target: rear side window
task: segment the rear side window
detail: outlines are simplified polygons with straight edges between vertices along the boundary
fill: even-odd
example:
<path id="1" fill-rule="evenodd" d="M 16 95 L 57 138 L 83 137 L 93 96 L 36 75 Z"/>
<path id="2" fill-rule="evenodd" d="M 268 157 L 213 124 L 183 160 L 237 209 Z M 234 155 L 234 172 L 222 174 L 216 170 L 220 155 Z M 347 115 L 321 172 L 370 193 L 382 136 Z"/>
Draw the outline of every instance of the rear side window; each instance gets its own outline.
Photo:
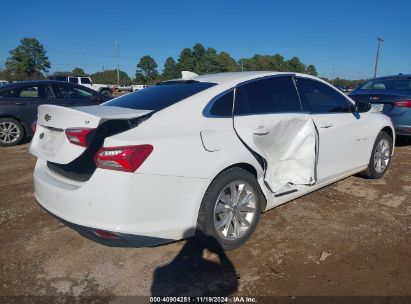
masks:
<path id="1" fill-rule="evenodd" d="M 214 116 L 225 117 L 230 117 L 232 116 L 232 112 L 234 95 L 232 90 L 218 97 L 213 103 L 208 113 Z"/>
<path id="2" fill-rule="evenodd" d="M 297 78 L 296 82 L 299 91 L 300 97 L 303 102 L 311 113 L 341 113 L 350 112 L 349 104 L 346 98 L 335 90 L 328 86 L 318 81 L 310 79 L 302 78 Z"/>
<path id="3" fill-rule="evenodd" d="M 171 81 L 167 82 L 164 82 L 123 96 L 104 103 L 107 106 L 113 106 L 134 109 L 151 110 L 158 111 L 163 109 L 213 86 L 217 84 L 214 83 L 191 81 Z"/>
<path id="4" fill-rule="evenodd" d="M 236 96 L 234 113 L 238 115 L 265 114 L 274 113 L 297 112 L 301 112 L 301 106 L 293 80 L 290 76 L 281 76 L 262 79 L 239 86 L 236 90 Z"/>
<path id="5" fill-rule="evenodd" d="M 48 85 L 42 85 L 38 86 L 30 86 L 15 88 L 7 90 L 1 91 L 0 94 L 1 97 L 10 98 L 22 98 L 27 99 L 27 98 L 31 99 L 33 98 L 52 99 L 54 98 L 54 94 L 50 86 Z"/>
<path id="6" fill-rule="evenodd" d="M 73 77 L 69 77 L 69 82 L 74 83 L 78 83 L 78 78 Z"/>

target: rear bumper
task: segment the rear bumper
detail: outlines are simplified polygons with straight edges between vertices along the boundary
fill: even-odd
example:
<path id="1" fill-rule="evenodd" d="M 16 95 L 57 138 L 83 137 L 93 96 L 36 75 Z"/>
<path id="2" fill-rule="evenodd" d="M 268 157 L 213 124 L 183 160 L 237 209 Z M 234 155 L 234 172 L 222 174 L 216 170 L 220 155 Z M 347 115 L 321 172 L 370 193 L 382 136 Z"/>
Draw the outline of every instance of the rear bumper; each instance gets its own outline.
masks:
<path id="1" fill-rule="evenodd" d="M 98 230 L 91 227 L 88 227 L 75 224 L 62 219 L 46 210 L 39 204 L 43 209 L 62 223 L 68 227 L 74 230 L 84 237 L 88 239 L 106 246 L 113 247 L 151 247 L 172 242 L 176 240 L 153 237 L 150 237 L 142 235 L 126 234 L 122 233 L 118 233 L 110 231 L 104 231 L 116 236 L 114 237 L 105 237 L 97 235 Z"/>
<path id="2" fill-rule="evenodd" d="M 396 133 L 396 135 L 405 136 L 411 136 L 411 125 L 394 125 Z"/>
<path id="3" fill-rule="evenodd" d="M 411 135 L 411 109 L 404 108 L 400 108 L 396 107 L 394 112 L 394 110 L 387 114 L 391 119 L 393 124 L 396 131 L 396 135 Z"/>
<path id="4" fill-rule="evenodd" d="M 107 240 L 115 246 L 119 241 L 126 246 L 149 246 L 193 236 L 195 231 L 199 207 L 204 194 L 210 182 L 208 179 L 142 174 L 133 174 L 108 170 L 97 169 L 89 181 L 82 183 L 70 181 L 58 175 L 49 170 L 45 161 L 38 159 L 34 173 L 35 198 L 41 206 L 68 226 L 76 230 L 87 237 L 94 240 L 101 240 L 92 231 L 96 229 L 111 232 L 117 235 L 120 239 Z"/>

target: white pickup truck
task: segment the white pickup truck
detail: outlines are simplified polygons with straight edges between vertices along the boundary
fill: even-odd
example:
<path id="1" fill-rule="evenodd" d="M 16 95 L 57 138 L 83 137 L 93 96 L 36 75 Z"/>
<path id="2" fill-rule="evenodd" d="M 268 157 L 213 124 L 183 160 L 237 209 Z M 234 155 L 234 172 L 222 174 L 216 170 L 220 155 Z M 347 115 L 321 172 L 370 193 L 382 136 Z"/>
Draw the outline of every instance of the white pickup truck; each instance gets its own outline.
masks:
<path id="1" fill-rule="evenodd" d="M 105 84 L 95 84 L 90 77 L 82 76 L 50 76 L 49 79 L 69 82 L 79 84 L 94 90 L 100 93 L 105 96 L 110 96 L 112 92 L 111 87 Z"/>

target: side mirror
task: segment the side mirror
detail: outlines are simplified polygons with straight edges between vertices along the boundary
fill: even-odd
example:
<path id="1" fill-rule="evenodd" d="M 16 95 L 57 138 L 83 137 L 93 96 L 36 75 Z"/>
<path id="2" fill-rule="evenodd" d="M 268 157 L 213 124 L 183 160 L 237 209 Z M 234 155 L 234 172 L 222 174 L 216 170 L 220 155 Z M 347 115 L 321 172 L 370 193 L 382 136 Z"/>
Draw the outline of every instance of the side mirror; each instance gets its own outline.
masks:
<path id="1" fill-rule="evenodd" d="M 371 103 L 367 102 L 356 102 L 354 106 L 354 112 L 362 113 L 367 112 L 371 109 Z"/>

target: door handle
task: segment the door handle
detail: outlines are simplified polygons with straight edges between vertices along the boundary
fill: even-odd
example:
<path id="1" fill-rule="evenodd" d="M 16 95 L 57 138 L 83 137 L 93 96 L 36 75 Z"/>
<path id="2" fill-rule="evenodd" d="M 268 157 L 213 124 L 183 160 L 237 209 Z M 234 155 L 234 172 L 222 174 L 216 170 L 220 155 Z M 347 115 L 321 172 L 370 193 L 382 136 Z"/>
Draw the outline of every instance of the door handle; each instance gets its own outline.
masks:
<path id="1" fill-rule="evenodd" d="M 329 122 L 325 122 L 321 124 L 320 123 L 320 128 L 329 128 L 333 126 L 333 123 Z"/>
<path id="2" fill-rule="evenodd" d="M 263 126 L 260 126 L 252 130 L 253 134 L 258 136 L 262 136 L 267 135 L 270 133 L 270 130 Z"/>
<path id="3" fill-rule="evenodd" d="M 22 102 L 15 102 L 15 105 L 25 105 L 28 103 Z"/>

